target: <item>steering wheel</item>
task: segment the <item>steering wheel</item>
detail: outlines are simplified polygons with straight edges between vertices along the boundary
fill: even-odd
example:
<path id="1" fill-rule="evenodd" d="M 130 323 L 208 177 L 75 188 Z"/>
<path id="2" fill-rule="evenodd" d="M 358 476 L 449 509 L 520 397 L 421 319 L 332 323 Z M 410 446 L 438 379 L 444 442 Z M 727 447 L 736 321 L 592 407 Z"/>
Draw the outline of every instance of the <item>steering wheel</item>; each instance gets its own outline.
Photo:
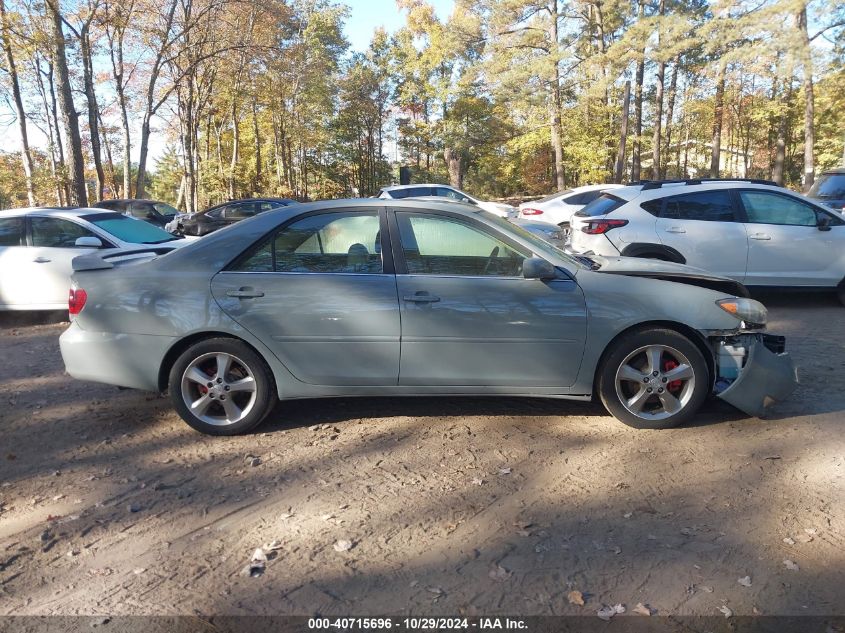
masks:
<path id="1" fill-rule="evenodd" d="M 497 256 L 499 252 L 499 246 L 495 246 L 492 251 L 485 264 L 482 274 L 485 275 L 487 274 L 490 267 L 493 263 L 494 260 Z"/>

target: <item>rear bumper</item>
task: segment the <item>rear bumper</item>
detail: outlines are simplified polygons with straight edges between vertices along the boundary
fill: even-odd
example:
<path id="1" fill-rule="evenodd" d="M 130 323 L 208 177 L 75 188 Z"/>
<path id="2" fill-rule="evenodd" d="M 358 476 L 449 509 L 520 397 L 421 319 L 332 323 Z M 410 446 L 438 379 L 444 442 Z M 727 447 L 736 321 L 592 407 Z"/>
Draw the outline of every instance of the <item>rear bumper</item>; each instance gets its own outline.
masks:
<path id="1" fill-rule="evenodd" d="M 789 354 L 782 351 L 782 339 L 776 343 L 771 340 L 776 337 L 769 337 L 768 346 L 764 342 L 764 334 L 747 334 L 738 337 L 748 350 L 745 363 L 738 377 L 726 388 L 717 394 L 718 397 L 749 415 L 760 417 L 768 407 L 787 398 L 799 384 L 797 370 Z"/>
<path id="2" fill-rule="evenodd" d="M 172 337 L 147 335 L 95 332 L 84 331 L 73 321 L 70 326 L 60 337 L 60 349 L 67 373 L 76 379 L 85 380 L 151 391 L 159 391 L 158 379 L 160 366 L 165 355 L 176 340 Z"/>

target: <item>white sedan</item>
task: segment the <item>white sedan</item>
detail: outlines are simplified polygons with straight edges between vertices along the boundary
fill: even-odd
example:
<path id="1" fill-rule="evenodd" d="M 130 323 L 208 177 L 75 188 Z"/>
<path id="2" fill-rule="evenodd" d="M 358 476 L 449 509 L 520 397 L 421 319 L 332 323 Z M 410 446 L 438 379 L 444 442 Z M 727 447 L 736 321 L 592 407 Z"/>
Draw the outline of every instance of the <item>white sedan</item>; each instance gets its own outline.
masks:
<path id="1" fill-rule="evenodd" d="M 52 310 L 67 309 L 73 258 L 97 250 L 106 255 L 127 251 L 151 248 L 169 250 L 183 245 L 184 241 L 155 226 L 112 211 L 90 208 L 68 209 L 42 208 L 0 210 L 0 310 Z"/>
<path id="2" fill-rule="evenodd" d="M 449 185 L 435 184 L 411 184 L 409 185 L 395 185 L 382 188 L 376 197 L 383 199 L 428 198 L 446 198 L 450 200 L 469 204 L 480 208 L 501 217 L 511 219 L 515 218 L 517 214 L 517 209 L 504 203 L 482 200 Z"/>
<path id="3" fill-rule="evenodd" d="M 559 225 L 568 225 L 572 215 L 601 195 L 602 192 L 623 186 L 619 184 L 599 184 L 579 187 L 558 192 L 541 199 L 523 203 L 519 206 L 518 217 L 526 219 L 540 220 Z"/>

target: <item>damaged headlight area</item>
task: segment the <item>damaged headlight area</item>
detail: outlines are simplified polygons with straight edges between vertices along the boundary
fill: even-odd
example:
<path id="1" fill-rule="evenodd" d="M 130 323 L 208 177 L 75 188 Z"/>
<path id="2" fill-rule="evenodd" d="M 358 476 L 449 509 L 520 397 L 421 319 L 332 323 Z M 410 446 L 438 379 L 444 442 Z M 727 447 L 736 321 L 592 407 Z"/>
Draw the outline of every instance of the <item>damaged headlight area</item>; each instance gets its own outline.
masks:
<path id="1" fill-rule="evenodd" d="M 753 329 L 762 328 L 767 322 L 767 310 L 763 304 L 755 300 L 747 298 L 732 297 L 718 300 L 715 302 L 719 307 L 737 318 L 744 324 L 746 328 Z"/>
<path id="2" fill-rule="evenodd" d="M 785 337 L 767 334 L 742 332 L 734 335 L 714 337 L 710 339 L 714 352 L 716 371 L 714 390 L 717 396 L 746 413 L 758 417 L 771 405 L 788 397 L 798 385 L 797 371 L 789 354 L 785 352 Z"/>

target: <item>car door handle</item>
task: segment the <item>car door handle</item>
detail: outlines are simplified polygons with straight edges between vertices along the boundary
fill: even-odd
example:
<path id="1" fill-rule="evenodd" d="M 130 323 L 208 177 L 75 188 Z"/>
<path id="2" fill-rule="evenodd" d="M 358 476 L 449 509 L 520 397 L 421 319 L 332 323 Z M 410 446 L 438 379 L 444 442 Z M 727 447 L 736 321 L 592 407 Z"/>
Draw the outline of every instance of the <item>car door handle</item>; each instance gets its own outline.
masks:
<path id="1" fill-rule="evenodd" d="M 243 287 L 239 289 L 227 291 L 226 295 L 229 297 L 240 298 L 256 298 L 264 296 L 264 292 L 255 290 L 249 287 Z"/>
<path id="2" fill-rule="evenodd" d="M 44 257 L 38 257 L 33 260 L 33 262 L 38 263 L 47 263 L 51 262 L 51 259 Z"/>
<path id="3" fill-rule="evenodd" d="M 751 233 L 750 238 L 756 240 L 762 240 L 764 241 L 771 240 L 771 236 L 767 234 L 763 233 L 755 233 L 757 234 L 752 234 Z"/>
<path id="4" fill-rule="evenodd" d="M 680 227 L 670 227 L 666 229 L 665 228 L 665 232 L 670 233 L 678 233 L 678 234 L 686 232 L 684 228 Z"/>
<path id="5" fill-rule="evenodd" d="M 407 295 L 403 297 L 404 301 L 420 303 L 432 303 L 440 301 L 440 297 L 435 296 L 428 293 L 424 293 L 420 292 L 413 295 Z"/>

